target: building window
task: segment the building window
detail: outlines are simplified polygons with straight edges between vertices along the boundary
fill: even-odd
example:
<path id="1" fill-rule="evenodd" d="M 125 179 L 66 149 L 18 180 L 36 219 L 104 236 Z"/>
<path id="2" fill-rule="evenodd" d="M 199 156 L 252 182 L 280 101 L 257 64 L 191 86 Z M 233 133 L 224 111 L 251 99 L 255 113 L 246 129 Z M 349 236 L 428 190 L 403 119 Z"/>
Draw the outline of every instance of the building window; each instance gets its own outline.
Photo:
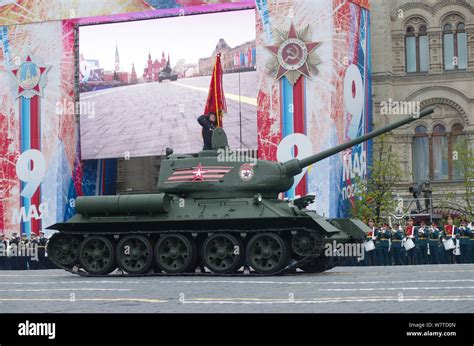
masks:
<path id="1" fill-rule="evenodd" d="M 429 68 L 429 43 L 427 33 L 427 29 L 426 25 L 420 25 L 415 28 L 415 26 L 410 25 L 406 27 L 405 44 L 406 66 L 406 73 L 428 72 Z M 413 22 L 418 23 L 420 19 L 417 19 Z"/>
<path id="2" fill-rule="evenodd" d="M 457 55 L 459 59 L 458 60 L 458 68 L 462 70 L 468 69 L 467 68 L 467 34 L 465 30 L 465 24 L 461 23 L 457 25 L 457 30 L 456 34 L 457 40 Z"/>
<path id="3" fill-rule="evenodd" d="M 465 140 L 462 125 L 458 124 L 453 126 L 449 134 L 444 126 L 440 124 L 434 127 L 432 133 L 428 133 L 426 126 L 418 126 L 415 130 L 413 141 L 413 175 L 414 181 L 419 182 L 428 181 L 458 180 L 463 178 L 462 170 L 453 158 L 449 153 L 453 153 L 456 147 Z"/>
<path id="4" fill-rule="evenodd" d="M 446 180 L 449 178 L 448 169 L 448 143 L 446 130 L 443 125 L 438 125 L 434 127 L 432 138 L 432 163 L 433 169 L 432 174 L 433 180 Z"/>
<path id="5" fill-rule="evenodd" d="M 414 175 L 415 181 L 425 181 L 429 180 L 430 171 L 429 166 L 429 138 L 427 132 L 427 128 L 424 126 L 418 126 L 415 131 L 415 134 L 413 146 L 413 159 Z"/>
<path id="6" fill-rule="evenodd" d="M 455 23 L 446 23 L 443 27 L 443 46 L 444 66 L 445 70 L 449 71 L 456 70 L 463 70 L 467 69 L 467 35 L 465 29 L 465 24 L 463 23 L 453 24 Z"/>
<path id="7" fill-rule="evenodd" d="M 458 159 L 460 154 L 454 155 L 454 151 L 459 150 L 462 146 L 466 145 L 466 141 L 465 137 L 463 133 L 463 126 L 459 124 L 455 124 L 452 128 L 450 139 L 451 143 L 451 148 L 450 152 L 453 152 L 452 159 L 453 157 L 452 168 L 452 178 L 456 180 L 463 179 L 464 175 L 462 164 Z"/>

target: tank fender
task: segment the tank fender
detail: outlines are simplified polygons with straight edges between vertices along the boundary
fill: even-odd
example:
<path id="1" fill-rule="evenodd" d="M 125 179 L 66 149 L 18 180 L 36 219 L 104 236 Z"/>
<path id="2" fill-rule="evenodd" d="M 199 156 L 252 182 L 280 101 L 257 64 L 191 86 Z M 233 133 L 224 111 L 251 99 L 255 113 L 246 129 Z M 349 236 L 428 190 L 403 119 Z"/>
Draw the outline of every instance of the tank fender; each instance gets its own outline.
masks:
<path id="1" fill-rule="evenodd" d="M 359 241 L 365 240 L 367 234 L 371 229 L 359 219 L 331 219 L 330 222 L 337 227 L 342 229 L 353 239 Z"/>
<path id="2" fill-rule="evenodd" d="M 312 218 L 322 229 L 326 231 L 328 237 L 338 234 L 343 231 L 334 226 L 330 223 L 322 216 L 321 216 L 314 211 L 312 210 L 303 210 L 302 212 Z"/>

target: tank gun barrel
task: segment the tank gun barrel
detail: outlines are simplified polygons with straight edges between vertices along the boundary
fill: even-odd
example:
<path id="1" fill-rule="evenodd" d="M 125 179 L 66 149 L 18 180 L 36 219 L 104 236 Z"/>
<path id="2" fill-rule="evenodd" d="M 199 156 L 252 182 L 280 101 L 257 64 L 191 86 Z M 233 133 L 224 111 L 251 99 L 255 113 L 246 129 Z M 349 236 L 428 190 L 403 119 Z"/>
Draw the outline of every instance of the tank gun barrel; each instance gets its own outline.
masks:
<path id="1" fill-rule="evenodd" d="M 434 108 L 423 110 L 418 117 L 411 116 L 388 125 L 364 135 L 356 138 L 350 141 L 324 151 L 300 160 L 294 159 L 283 163 L 287 173 L 290 177 L 299 174 L 303 168 L 311 165 L 354 146 L 379 136 L 417 120 L 427 116 L 434 112 Z"/>

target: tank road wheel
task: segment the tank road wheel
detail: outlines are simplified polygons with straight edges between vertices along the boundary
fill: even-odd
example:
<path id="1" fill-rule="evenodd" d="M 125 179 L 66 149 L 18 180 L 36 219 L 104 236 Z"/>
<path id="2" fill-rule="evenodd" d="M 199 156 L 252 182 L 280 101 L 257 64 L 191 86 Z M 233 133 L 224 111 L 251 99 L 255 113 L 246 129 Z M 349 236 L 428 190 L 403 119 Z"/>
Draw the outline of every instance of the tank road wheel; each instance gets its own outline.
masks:
<path id="1" fill-rule="evenodd" d="M 202 248 L 202 258 L 205 266 L 213 272 L 221 274 L 225 274 L 234 272 L 240 268 L 243 255 L 243 249 L 242 242 L 232 235 L 230 234 L 215 234 L 208 237 L 204 242 Z"/>
<path id="2" fill-rule="evenodd" d="M 247 260 L 250 266 L 256 271 L 261 274 L 272 274 L 277 272 L 284 268 L 288 265 L 290 258 L 290 253 L 288 245 L 284 239 L 277 234 L 273 233 L 261 233 L 263 234 L 258 234 L 252 237 L 247 245 Z"/>
<path id="3" fill-rule="evenodd" d="M 298 231 L 298 233 L 293 236 L 291 244 L 292 245 L 292 249 L 297 255 L 302 256 L 306 256 L 314 254 L 318 251 L 318 242 L 314 234 L 306 231 Z"/>
<path id="4" fill-rule="evenodd" d="M 120 240 L 117 246 L 116 255 L 119 268 L 130 274 L 142 274 L 148 271 L 153 263 L 153 248 L 151 243 L 145 236 L 137 235 L 129 235 Z"/>
<path id="5" fill-rule="evenodd" d="M 194 269 L 197 255 L 196 247 L 194 240 L 180 234 L 168 234 L 159 238 L 154 248 L 155 261 L 159 268 L 168 273 L 183 273 Z"/>
<path id="6" fill-rule="evenodd" d="M 81 245 L 79 253 L 80 257 L 80 262 L 82 266 L 88 273 L 96 275 L 103 275 L 112 272 L 115 268 L 115 257 L 114 246 L 108 238 L 101 236 L 92 236 L 84 239 Z"/>
<path id="7" fill-rule="evenodd" d="M 74 236 L 56 233 L 49 240 L 47 244 L 47 252 L 52 261 L 62 266 L 67 267 L 71 267 L 77 263 L 79 258 L 79 250 L 81 242 L 79 238 Z"/>

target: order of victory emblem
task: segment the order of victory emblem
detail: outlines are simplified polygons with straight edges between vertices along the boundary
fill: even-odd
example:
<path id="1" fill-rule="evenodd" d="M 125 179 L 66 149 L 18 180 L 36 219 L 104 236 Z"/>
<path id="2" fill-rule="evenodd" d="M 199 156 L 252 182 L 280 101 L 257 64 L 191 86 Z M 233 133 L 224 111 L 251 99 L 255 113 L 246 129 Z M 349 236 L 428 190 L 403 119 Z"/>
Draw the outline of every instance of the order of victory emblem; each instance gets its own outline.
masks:
<path id="1" fill-rule="evenodd" d="M 267 64 L 267 68 L 274 77 L 278 80 L 285 76 L 293 86 L 302 74 L 309 78 L 311 72 L 316 72 L 316 66 L 320 63 L 320 59 L 314 53 L 315 50 L 322 42 L 311 42 L 309 28 L 308 26 L 300 32 L 297 32 L 293 24 L 291 24 L 289 31 L 285 33 L 277 32 L 276 45 L 265 46 L 275 57 Z"/>

